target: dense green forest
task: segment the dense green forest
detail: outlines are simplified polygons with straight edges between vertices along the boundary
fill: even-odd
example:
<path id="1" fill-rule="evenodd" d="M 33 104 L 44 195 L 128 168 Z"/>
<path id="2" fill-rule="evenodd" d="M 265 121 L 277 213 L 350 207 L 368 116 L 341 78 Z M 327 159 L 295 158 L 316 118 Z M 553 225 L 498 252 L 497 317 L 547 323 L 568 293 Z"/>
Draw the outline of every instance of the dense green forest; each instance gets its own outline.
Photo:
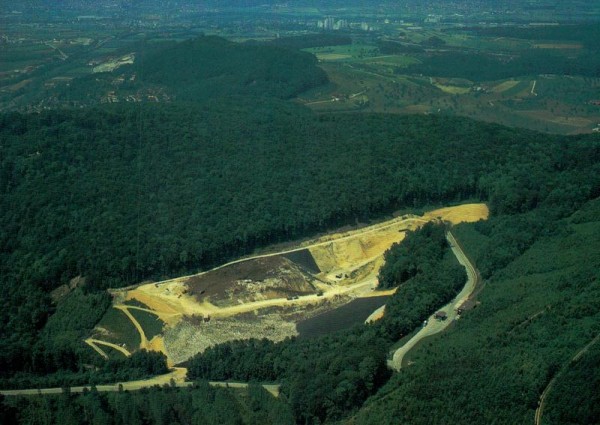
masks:
<path id="1" fill-rule="evenodd" d="M 379 273 L 378 279 L 380 288 L 393 288 L 403 283 L 421 273 L 428 267 L 428 263 L 432 261 L 439 261 L 443 256 L 448 245 L 445 235 L 445 230 L 443 226 L 437 226 L 432 223 L 428 223 L 418 232 L 408 232 L 405 238 L 400 244 L 394 244 L 392 248 L 385 253 L 384 258 L 385 262 Z"/>
<path id="2" fill-rule="evenodd" d="M 176 101 L 204 101 L 221 97 L 257 97 L 256 101 L 273 98 L 287 99 L 328 82 L 327 76 L 323 70 L 316 66 L 317 62 L 313 55 L 297 50 L 298 43 L 310 42 L 311 37 L 295 40 L 290 38 L 289 45 L 284 41 L 257 45 L 253 43 L 238 44 L 215 36 L 204 36 L 180 42 L 168 42 L 154 43 L 147 41 L 137 43 L 132 46 L 136 56 L 134 64 L 121 67 L 113 72 L 96 73 L 76 79 L 52 95 L 64 101 L 89 104 L 90 99 L 96 100 L 91 104 L 97 104 L 104 95 L 116 92 L 123 100 L 127 97 L 147 100 L 149 96 L 167 97 Z M 318 43 L 318 39 L 314 39 L 311 44 Z"/>
<path id="3" fill-rule="evenodd" d="M 94 387 L 82 394 L 72 394 L 67 391 L 57 396 L 8 398 L 3 401 L 0 395 L 0 423 L 5 424 L 92 425 L 143 425 L 147 424 L 166 425 L 191 424 L 222 425 L 256 425 L 267 424 L 290 425 L 294 422 L 289 406 L 282 400 L 275 398 L 259 385 L 249 385 L 246 390 L 232 390 L 224 388 L 213 388 L 205 382 L 199 381 L 191 388 L 179 389 L 171 386 L 157 387 L 134 392 L 100 393 Z"/>
<path id="4" fill-rule="evenodd" d="M 546 400 L 546 408 L 543 415 L 544 423 L 553 424 L 576 424 L 580 423 L 593 424 L 600 423 L 600 396 L 597 390 L 600 386 L 600 345 L 592 340 L 592 345 L 579 358 L 557 368 L 556 382 L 551 388 Z"/>
<path id="5" fill-rule="evenodd" d="M 568 218 L 557 218 L 549 222 L 543 232 L 525 232 L 539 234 L 530 245 L 508 265 L 495 268 L 478 297 L 482 305 L 461 317 L 459 323 L 444 334 L 417 348 L 411 355 L 414 364 L 392 378 L 352 422 L 358 424 L 376 424 L 405 422 L 417 424 L 439 424 L 459 421 L 463 423 L 531 423 L 540 396 L 553 377 L 558 378 L 547 400 L 548 411 L 543 423 L 550 424 L 579 423 L 598 423 L 597 408 L 578 413 L 573 407 L 579 402 L 584 410 L 598 399 L 591 388 L 598 375 L 598 364 L 592 364 L 597 348 L 592 349 L 573 365 L 571 358 L 600 334 L 600 250 L 597 243 L 600 236 L 600 201 L 596 199 Z M 496 218 L 473 225 L 460 225 L 454 232 L 477 262 L 493 247 L 508 250 L 519 243 L 505 240 L 504 235 L 510 231 L 517 238 L 522 231 L 510 229 L 512 223 L 521 220 L 520 216 Z M 574 384 L 581 384 L 577 391 L 569 392 Z"/>
<path id="6" fill-rule="evenodd" d="M 304 108 L 285 102 L 248 100 L 230 103 L 115 106 L 92 109 L 53 111 L 33 115 L 7 114 L 0 117 L 0 134 L 3 140 L 0 168 L 0 227 L 2 283 L 6 296 L 2 299 L 0 363 L 4 376 L 11 371 L 35 371 L 31 354 L 53 309 L 48 292 L 78 275 L 87 277 L 86 292 L 129 284 L 145 278 L 161 278 L 209 267 L 262 246 L 358 220 L 365 220 L 401 207 L 457 201 L 470 198 L 488 199 L 493 213 L 519 212 L 550 202 L 557 209 L 569 211 L 599 193 L 599 139 L 593 135 L 562 138 L 447 117 L 405 117 L 365 114 L 361 120 L 345 115 L 316 116 Z M 61 369 L 60 362 L 44 369 Z"/>
<path id="7" fill-rule="evenodd" d="M 290 98 L 302 92 L 327 82 L 327 77 L 324 71 L 316 66 L 316 59 L 313 55 L 284 48 L 268 45 L 255 46 L 250 44 L 238 44 L 216 37 L 208 36 L 148 50 L 140 49 L 141 57 L 135 61 L 134 70 L 142 82 L 168 87 L 182 100 L 194 100 L 227 96 L 249 95 L 268 98 Z"/>
<path id="8" fill-rule="evenodd" d="M 132 69 L 143 84 L 175 89 L 178 101 L 168 104 L 125 104 L 27 114 L 0 114 L 0 360 L 0 385 L 5 386 L 39 386 L 131 379 L 166 370 L 162 356 L 142 351 L 125 360 L 103 361 L 81 341 L 111 303 L 104 289 L 206 269 L 267 245 L 387 215 L 396 210 L 479 199 L 490 204 L 491 220 L 453 229 L 486 280 L 478 308 L 467 314 L 446 333 L 415 349 L 416 364 L 391 377 L 385 363 L 391 345 L 411 332 L 436 309 L 453 298 L 465 280 L 464 270 L 449 252 L 442 227 L 429 226 L 411 235 L 388 253 L 380 278 L 386 288 L 400 284 L 381 321 L 340 333 L 307 340 L 238 341 L 212 348 L 189 361 L 191 378 L 280 381 L 286 405 L 261 398 L 257 403 L 236 402 L 227 391 L 156 389 L 133 394 L 85 395 L 3 400 L 0 417 L 27 423 L 49 411 L 90 423 L 190 423 L 189 417 L 218 423 L 193 397 L 213 403 L 234 423 L 318 423 L 351 419 L 357 423 L 449 423 L 522 423 L 531 421 L 540 394 L 553 377 L 558 377 L 554 391 L 565 391 L 596 367 L 587 356 L 569 367 L 570 359 L 598 333 L 600 142 L 598 135 L 554 136 L 444 116 L 396 116 L 381 114 L 317 114 L 284 99 L 327 80 L 310 55 L 278 47 L 254 45 L 243 49 L 213 37 L 144 51 Z M 86 283 L 59 300 L 52 301 L 51 291 L 81 275 Z M 559 422 L 570 414 L 565 404 L 554 403 L 545 417 Z M 87 87 L 83 80 L 73 83 L 73 90 Z M 230 56 L 214 53 L 222 47 Z"/>

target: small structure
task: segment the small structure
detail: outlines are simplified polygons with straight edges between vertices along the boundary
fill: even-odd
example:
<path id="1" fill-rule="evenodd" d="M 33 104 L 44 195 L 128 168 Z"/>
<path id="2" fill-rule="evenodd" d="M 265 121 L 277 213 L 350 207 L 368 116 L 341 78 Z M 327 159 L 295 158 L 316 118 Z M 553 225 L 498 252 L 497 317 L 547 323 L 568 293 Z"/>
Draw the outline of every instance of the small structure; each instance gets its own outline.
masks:
<path id="1" fill-rule="evenodd" d="M 439 311 L 435 313 L 434 318 L 437 320 L 443 321 L 447 319 L 447 313 L 443 311 Z"/>

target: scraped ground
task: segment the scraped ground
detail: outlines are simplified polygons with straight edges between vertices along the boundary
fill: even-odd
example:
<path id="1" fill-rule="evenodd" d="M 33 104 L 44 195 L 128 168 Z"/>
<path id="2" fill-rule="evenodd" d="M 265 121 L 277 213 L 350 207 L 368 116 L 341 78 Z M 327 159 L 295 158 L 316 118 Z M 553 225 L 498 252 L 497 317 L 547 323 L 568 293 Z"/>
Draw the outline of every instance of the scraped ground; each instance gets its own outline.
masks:
<path id="1" fill-rule="evenodd" d="M 341 306 L 358 297 L 389 295 L 392 291 L 373 291 L 377 286 L 377 274 L 383 262 L 383 254 L 394 243 L 402 242 L 407 230 L 413 230 L 430 221 L 443 220 L 453 224 L 478 221 L 488 217 L 489 212 L 486 204 L 466 204 L 427 212 L 423 216 L 405 215 L 381 223 L 355 230 L 327 235 L 287 250 L 240 259 L 199 274 L 111 291 L 114 298 L 113 308 L 122 310 L 140 334 L 140 348 L 159 351 L 166 354 L 170 365 L 179 363 L 215 344 L 242 338 L 266 338 L 277 341 L 297 334 L 296 322 Z M 128 309 L 138 309 L 157 315 L 165 324 L 163 332 L 148 341 L 142 327 Z M 104 344 L 101 350 L 97 350 L 102 343 L 96 332 L 90 344 L 101 355 L 100 351 L 111 349 L 111 345 Z M 145 307 L 131 304 L 134 300 Z"/>

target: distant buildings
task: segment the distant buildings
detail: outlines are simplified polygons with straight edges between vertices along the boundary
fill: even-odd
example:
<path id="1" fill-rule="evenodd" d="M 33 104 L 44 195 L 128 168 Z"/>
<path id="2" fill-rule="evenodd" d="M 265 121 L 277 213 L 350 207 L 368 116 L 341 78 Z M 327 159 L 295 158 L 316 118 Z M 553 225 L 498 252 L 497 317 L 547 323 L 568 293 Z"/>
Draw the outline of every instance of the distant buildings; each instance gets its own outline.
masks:
<path id="1" fill-rule="evenodd" d="M 344 19 L 337 20 L 333 17 L 329 16 L 322 20 L 317 21 L 317 27 L 328 31 L 341 30 L 345 29 L 349 27 L 348 21 Z"/>

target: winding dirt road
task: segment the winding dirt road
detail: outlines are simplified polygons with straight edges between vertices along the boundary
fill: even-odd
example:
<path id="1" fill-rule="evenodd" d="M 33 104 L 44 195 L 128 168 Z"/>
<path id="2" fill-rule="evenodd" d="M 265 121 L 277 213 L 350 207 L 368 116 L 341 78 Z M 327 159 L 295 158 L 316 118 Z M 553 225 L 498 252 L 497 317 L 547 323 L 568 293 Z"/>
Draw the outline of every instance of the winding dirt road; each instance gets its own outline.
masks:
<path id="1" fill-rule="evenodd" d="M 458 317 L 456 310 L 473 292 L 479 280 L 479 274 L 467 257 L 452 234 L 449 231 L 446 236 L 451 248 L 459 263 L 465 267 L 467 274 L 467 281 L 465 285 L 458 295 L 449 303 L 437 311 L 444 311 L 447 315 L 447 319 L 443 321 L 436 320 L 433 315 L 427 320 L 427 325 L 423 327 L 420 331 L 401 347 L 395 351 L 392 360 L 388 360 L 388 367 L 396 371 L 401 369 L 404 356 L 418 343 L 425 338 L 443 331 Z"/>
<path id="2" fill-rule="evenodd" d="M 90 338 L 84 340 L 84 342 L 93 348 L 97 352 L 102 356 L 107 359 L 110 357 L 99 347 L 98 348 L 98 344 L 103 345 L 110 347 L 119 351 L 127 357 L 128 357 L 132 354 L 128 350 L 123 347 L 116 344 L 101 340 Z"/>
<path id="3" fill-rule="evenodd" d="M 118 305 L 114 305 L 114 308 L 122 311 L 129 319 L 135 327 L 140 336 L 141 341 L 140 344 L 140 349 L 146 349 L 148 346 L 148 340 L 143 329 L 139 323 L 131 313 L 125 305 L 120 304 Z"/>
<path id="4" fill-rule="evenodd" d="M 556 374 L 548 384 L 544 390 L 541 395 L 538 403 L 538 407 L 536 410 L 534 420 L 535 425 L 541 425 L 542 416 L 546 401 L 547 396 L 553 387 L 555 383 L 561 374 L 574 362 L 578 360 L 588 351 L 590 347 L 600 340 L 600 333 L 589 343 L 575 354 L 573 358 Z"/>

